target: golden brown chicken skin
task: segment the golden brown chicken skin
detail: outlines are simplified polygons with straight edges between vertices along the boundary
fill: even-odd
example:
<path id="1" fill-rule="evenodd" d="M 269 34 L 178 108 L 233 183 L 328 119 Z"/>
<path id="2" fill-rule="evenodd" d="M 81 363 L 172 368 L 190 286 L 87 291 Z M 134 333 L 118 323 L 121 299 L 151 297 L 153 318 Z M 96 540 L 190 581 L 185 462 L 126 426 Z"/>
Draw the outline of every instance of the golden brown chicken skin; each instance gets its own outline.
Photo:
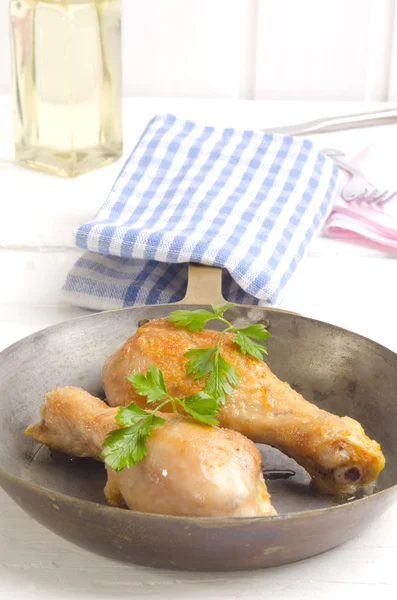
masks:
<path id="1" fill-rule="evenodd" d="M 236 432 L 201 424 L 181 415 L 161 414 L 166 421 L 165 425 L 155 428 L 147 440 L 148 454 L 136 465 L 118 472 L 107 467 L 108 477 L 105 494 L 109 502 L 114 505 L 125 505 L 134 510 L 155 513 L 191 516 L 222 516 L 226 517 L 271 515 L 275 514 L 262 476 L 260 454 L 252 442 Z M 41 422 L 30 425 L 24 433 L 49 447 L 73 456 L 90 457 L 101 460 L 102 442 L 110 431 L 120 427 L 115 419 L 118 408 L 110 408 L 102 401 L 76 386 L 53 389 L 46 397 L 46 403 L 41 406 Z"/>
<path id="2" fill-rule="evenodd" d="M 238 347 L 233 342 L 233 334 L 226 334 L 222 341 L 221 354 L 238 371 L 239 385 L 219 413 L 220 426 L 238 431 L 254 441 L 272 445 L 293 458 L 309 472 L 315 485 L 323 492 L 340 495 L 350 495 L 355 493 L 359 487 L 374 481 L 384 466 L 385 460 L 378 443 L 368 438 L 360 424 L 349 417 L 339 417 L 320 409 L 307 401 L 287 384 L 279 380 L 264 362 L 240 353 Z M 142 327 L 106 360 L 103 370 L 103 382 L 106 396 L 110 405 L 127 405 L 132 401 L 145 407 L 145 398 L 136 394 L 130 382 L 125 377 L 133 371 L 147 372 L 150 364 L 155 364 L 162 370 L 168 392 L 178 398 L 200 391 L 204 385 L 203 379 L 196 380 L 185 372 L 188 359 L 184 355 L 188 349 L 212 347 L 219 333 L 209 329 L 201 332 L 190 332 L 159 318 L 149 322 Z"/>

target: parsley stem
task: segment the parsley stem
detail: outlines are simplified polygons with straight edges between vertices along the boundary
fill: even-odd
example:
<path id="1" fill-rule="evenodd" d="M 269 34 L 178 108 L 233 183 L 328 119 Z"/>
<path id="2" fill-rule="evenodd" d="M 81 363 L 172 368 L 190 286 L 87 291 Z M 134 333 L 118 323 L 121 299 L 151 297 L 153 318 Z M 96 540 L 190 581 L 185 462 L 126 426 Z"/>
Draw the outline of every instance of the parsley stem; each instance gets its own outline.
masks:
<path id="1" fill-rule="evenodd" d="M 230 330 L 234 331 L 235 329 L 235 327 L 227 320 L 224 317 L 218 316 L 218 320 L 219 320 L 227 325 L 228 325 L 228 327 L 227 329 L 222 332 L 225 333 Z"/>
<path id="2" fill-rule="evenodd" d="M 167 394 L 166 393 L 167 399 L 163 401 L 160 405 L 156 407 L 154 411 L 152 413 L 153 415 L 157 412 L 161 410 L 161 408 L 170 402 L 170 401 L 173 402 L 173 398 Z"/>
<path id="3" fill-rule="evenodd" d="M 230 331 L 235 331 L 235 327 L 228 321 L 222 317 L 220 316 L 219 315 L 218 319 L 228 325 L 228 327 L 220 333 L 215 347 L 216 349 L 214 354 L 219 355 L 220 353 L 220 348 L 222 339 L 225 334 Z"/>
<path id="4" fill-rule="evenodd" d="M 169 403 L 171 403 L 173 412 L 177 414 L 176 402 L 178 402 L 178 399 L 171 396 L 171 395 L 167 393 L 165 394 L 166 398 L 159 406 L 158 405 L 152 413 L 153 415 L 159 411 L 160 411 L 162 407 Z"/>

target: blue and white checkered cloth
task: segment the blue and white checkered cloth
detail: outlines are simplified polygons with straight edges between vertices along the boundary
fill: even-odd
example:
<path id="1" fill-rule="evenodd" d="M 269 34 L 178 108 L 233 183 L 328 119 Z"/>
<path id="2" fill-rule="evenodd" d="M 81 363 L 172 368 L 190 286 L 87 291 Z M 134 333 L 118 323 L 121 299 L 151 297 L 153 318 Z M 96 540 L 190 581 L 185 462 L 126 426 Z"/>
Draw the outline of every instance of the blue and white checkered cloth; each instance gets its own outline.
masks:
<path id="1" fill-rule="evenodd" d="M 314 149 L 312 143 L 306 139 L 247 130 L 221 129 L 201 125 L 169 115 L 162 115 L 151 120 L 118 177 L 105 203 L 94 220 L 79 226 L 76 232 L 77 247 L 87 250 L 71 270 L 64 285 L 64 294 L 71 303 L 99 310 L 130 305 L 175 302 L 183 297 L 186 287 L 188 261 L 224 268 L 223 292 L 226 299 L 237 303 L 262 304 L 276 304 L 284 287 L 295 270 L 313 236 L 322 225 L 331 207 L 337 192 L 337 168 L 331 160 Z"/>

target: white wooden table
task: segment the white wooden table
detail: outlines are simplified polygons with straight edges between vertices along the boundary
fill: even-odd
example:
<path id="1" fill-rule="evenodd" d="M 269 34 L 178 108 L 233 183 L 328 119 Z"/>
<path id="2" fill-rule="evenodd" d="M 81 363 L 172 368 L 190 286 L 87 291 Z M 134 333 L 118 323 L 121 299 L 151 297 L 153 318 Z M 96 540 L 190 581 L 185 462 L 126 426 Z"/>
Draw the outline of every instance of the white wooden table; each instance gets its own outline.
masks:
<path id="1" fill-rule="evenodd" d="M 57 537 L 32 520 L 0 490 L 0 600 L 67 598 L 82 599 L 155 598 L 161 599 L 232 598 L 256 599 L 263 598 L 290 600 L 320 598 L 324 600 L 356 594 L 363 600 L 375 597 L 384 600 L 397 598 L 397 505 L 354 540 L 325 554 L 291 565 L 257 572 L 209 574 L 163 571 L 121 565 L 88 553 Z M 96 213 L 122 165 L 122 161 L 98 171 L 74 180 L 64 180 L 22 169 L 13 164 L 11 103 L 9 97 L 0 97 L 0 349 L 37 330 L 60 321 L 81 315 L 88 311 L 67 305 L 62 299 L 60 290 L 67 271 L 80 254 L 73 244 L 73 228 Z M 368 336 L 397 351 L 395 308 L 397 304 L 397 261 L 395 256 L 318 237 L 287 289 L 282 307 L 337 324 Z M 209 100 L 127 99 L 124 108 L 126 154 L 130 151 L 145 124 L 157 112 L 172 112 L 213 123 L 246 127 L 272 126 L 327 115 L 364 110 L 363 104 L 345 103 L 288 103 Z M 336 146 L 353 155 L 376 135 L 375 128 L 316 137 L 320 146 Z"/>

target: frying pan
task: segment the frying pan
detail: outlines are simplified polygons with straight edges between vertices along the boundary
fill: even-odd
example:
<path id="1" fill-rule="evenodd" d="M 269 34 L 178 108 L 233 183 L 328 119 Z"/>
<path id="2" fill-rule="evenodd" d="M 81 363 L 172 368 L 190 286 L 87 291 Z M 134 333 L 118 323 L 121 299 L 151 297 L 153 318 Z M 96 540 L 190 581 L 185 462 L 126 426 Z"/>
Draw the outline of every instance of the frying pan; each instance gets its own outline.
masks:
<path id="1" fill-rule="evenodd" d="M 397 386 L 397 355 L 372 341 L 341 328 L 285 311 L 263 307 L 239 306 L 230 310 L 230 318 L 238 327 L 267 319 L 273 337 L 268 342 L 270 368 L 283 380 L 287 381 L 310 401 L 340 415 L 348 415 L 360 421 L 369 435 L 379 441 L 386 457 L 386 466 L 376 484 L 376 489 L 363 492 L 359 498 L 341 500 L 316 494 L 312 489 L 307 474 L 291 460 L 267 446 L 260 446 L 265 469 L 289 469 L 295 473 L 292 478 L 267 481 L 279 516 L 239 518 L 180 517 L 137 512 L 106 506 L 103 490 L 105 479 L 103 466 L 88 459 L 72 459 L 53 454 L 23 436 L 24 427 L 38 419 L 38 409 L 46 392 L 56 386 L 77 385 L 102 398 L 101 369 L 106 357 L 137 329 L 142 321 L 168 315 L 174 305 L 156 305 L 103 312 L 56 325 L 21 340 L 0 354 L 0 485 L 33 518 L 59 535 L 88 550 L 114 559 L 154 567 L 196 570 L 243 570 L 284 564 L 320 553 L 348 540 L 389 507 L 395 498 L 397 489 L 397 404 L 395 397 Z M 188 289 L 182 304 L 191 310 L 222 301 L 220 269 L 190 265 Z"/>

